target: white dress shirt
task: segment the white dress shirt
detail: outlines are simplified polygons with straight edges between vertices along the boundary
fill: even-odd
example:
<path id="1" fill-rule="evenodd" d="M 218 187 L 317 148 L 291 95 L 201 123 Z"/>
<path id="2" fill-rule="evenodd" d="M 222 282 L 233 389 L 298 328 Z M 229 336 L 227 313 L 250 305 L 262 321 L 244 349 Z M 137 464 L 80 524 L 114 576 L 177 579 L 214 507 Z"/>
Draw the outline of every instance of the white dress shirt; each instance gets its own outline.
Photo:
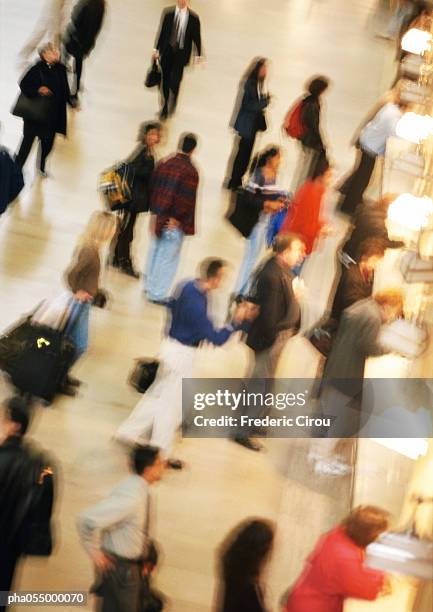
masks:
<path id="1" fill-rule="evenodd" d="M 179 48 L 183 49 L 184 45 L 185 35 L 189 17 L 189 11 L 187 7 L 181 9 L 177 6 L 176 6 L 174 19 L 175 23 L 178 23 L 178 34 Z"/>

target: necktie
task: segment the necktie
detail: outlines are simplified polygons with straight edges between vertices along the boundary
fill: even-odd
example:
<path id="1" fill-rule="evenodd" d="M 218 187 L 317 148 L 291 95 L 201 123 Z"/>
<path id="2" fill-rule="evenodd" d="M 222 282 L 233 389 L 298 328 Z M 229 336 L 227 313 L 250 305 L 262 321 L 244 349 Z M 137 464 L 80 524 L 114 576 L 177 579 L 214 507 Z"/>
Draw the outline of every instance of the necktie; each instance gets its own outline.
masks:
<path id="1" fill-rule="evenodd" d="M 171 36 L 170 45 L 174 48 L 179 48 L 180 44 L 180 36 L 181 32 L 180 21 L 180 15 L 176 14 L 174 19 L 172 31 Z"/>

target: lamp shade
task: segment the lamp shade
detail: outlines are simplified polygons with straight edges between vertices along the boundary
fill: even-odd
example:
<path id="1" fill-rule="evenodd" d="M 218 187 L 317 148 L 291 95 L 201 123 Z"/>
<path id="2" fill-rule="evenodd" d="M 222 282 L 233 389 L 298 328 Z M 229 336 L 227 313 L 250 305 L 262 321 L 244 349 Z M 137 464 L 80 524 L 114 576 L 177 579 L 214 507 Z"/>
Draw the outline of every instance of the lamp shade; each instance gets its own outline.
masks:
<path id="1" fill-rule="evenodd" d="M 396 134 L 397 136 L 415 144 L 418 144 L 424 141 L 429 135 L 433 134 L 433 118 L 429 115 L 421 115 L 411 112 L 406 112 L 398 122 L 396 128 Z"/>
<path id="2" fill-rule="evenodd" d="M 403 37 L 401 42 L 401 46 L 402 50 L 403 50 L 416 55 L 421 55 L 426 52 L 429 48 L 431 43 L 432 38 L 430 32 L 422 30 L 415 28 L 410 28 Z"/>
<path id="3" fill-rule="evenodd" d="M 398 196 L 391 204 L 388 209 L 387 226 L 390 239 L 397 240 L 403 240 L 408 244 L 417 242 L 420 231 L 429 224 L 429 219 L 433 212 L 433 203 L 431 199 L 427 197 L 418 197 L 409 193 L 405 193 Z"/>

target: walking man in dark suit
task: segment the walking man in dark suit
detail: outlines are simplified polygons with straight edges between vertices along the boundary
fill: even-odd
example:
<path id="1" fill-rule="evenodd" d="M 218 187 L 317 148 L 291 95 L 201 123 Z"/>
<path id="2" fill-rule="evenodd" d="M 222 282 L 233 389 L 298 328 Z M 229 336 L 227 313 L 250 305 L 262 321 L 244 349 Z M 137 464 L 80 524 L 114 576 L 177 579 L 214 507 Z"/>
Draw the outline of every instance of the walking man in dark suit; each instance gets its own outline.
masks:
<path id="1" fill-rule="evenodd" d="M 253 350 L 253 364 L 251 378 L 265 380 L 274 378 L 281 354 L 288 340 L 299 328 L 301 312 L 299 302 L 302 291 L 292 271 L 298 265 L 302 262 L 305 256 L 305 244 L 299 235 L 287 233 L 277 236 L 273 244 L 273 255 L 256 274 L 253 284 L 253 294 L 258 313 L 249 330 L 246 343 Z M 234 437 L 235 441 L 250 450 L 257 451 L 261 450 L 261 445 L 253 441 L 250 436 L 254 433 L 250 428 L 242 427 Z M 262 407 L 249 406 L 246 413 L 247 417 L 258 417 L 263 416 Z"/>
<path id="2" fill-rule="evenodd" d="M 193 43 L 199 59 L 201 55 L 201 27 L 198 15 L 189 9 L 189 0 L 177 0 L 176 6 L 169 8 L 163 12 L 160 29 L 153 58 L 160 59 L 162 71 L 162 90 L 163 106 L 159 115 L 162 120 L 174 113 L 185 66 L 190 63 Z"/>

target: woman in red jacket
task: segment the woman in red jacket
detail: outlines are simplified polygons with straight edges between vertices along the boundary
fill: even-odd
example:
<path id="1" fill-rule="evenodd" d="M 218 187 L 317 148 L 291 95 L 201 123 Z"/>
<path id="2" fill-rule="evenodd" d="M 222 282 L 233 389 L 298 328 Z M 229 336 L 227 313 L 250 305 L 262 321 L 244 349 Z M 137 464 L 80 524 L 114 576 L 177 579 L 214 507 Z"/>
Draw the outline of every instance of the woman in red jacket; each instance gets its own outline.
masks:
<path id="1" fill-rule="evenodd" d="M 303 573 L 291 590 L 285 608 L 285 612 L 343 612 L 345 599 L 352 598 L 374 600 L 380 595 L 388 594 L 390 590 L 385 573 L 364 566 L 365 548 L 377 539 L 379 535 L 387 529 L 389 524 L 389 514 L 382 509 L 372 506 L 360 506 L 352 511 L 350 515 L 337 527 L 321 538 L 315 549 L 308 559 Z"/>
<path id="2" fill-rule="evenodd" d="M 312 252 L 319 237 L 329 233 L 329 227 L 324 221 L 322 215 L 322 208 L 324 197 L 332 179 L 332 170 L 326 161 L 317 170 L 316 175 L 312 178 L 307 179 L 305 183 L 296 192 L 291 205 L 279 233 L 295 233 L 301 236 L 305 243 L 307 256 Z"/>

